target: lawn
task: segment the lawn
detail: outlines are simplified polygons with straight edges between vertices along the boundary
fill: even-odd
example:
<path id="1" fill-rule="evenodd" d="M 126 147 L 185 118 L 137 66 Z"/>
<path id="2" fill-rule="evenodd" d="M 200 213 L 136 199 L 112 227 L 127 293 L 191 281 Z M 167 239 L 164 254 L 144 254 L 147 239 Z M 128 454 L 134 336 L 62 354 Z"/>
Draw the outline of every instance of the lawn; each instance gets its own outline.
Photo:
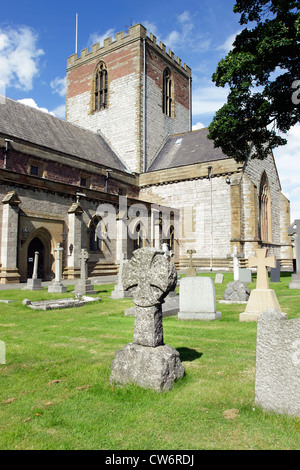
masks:
<path id="1" fill-rule="evenodd" d="M 14 303 L 0 303 L 0 340 L 6 344 L 6 364 L 0 364 L 0 450 L 55 450 L 165 450 L 209 450 L 270 449 L 295 450 L 300 448 L 300 419 L 262 411 L 254 403 L 256 323 L 239 322 L 239 313 L 245 310 L 244 304 L 217 304 L 217 310 L 222 312 L 222 318 L 213 322 L 181 321 L 174 317 L 164 318 L 164 341 L 179 351 L 186 372 L 184 378 L 177 382 L 169 392 L 159 393 L 132 385 L 127 388 L 112 387 L 109 382 L 110 366 L 116 351 L 133 339 L 134 318 L 124 316 L 124 309 L 133 305 L 131 299 L 115 300 L 109 298 L 113 285 L 95 286 L 95 294 L 101 297 L 102 301 L 77 308 L 49 311 L 36 311 L 22 305 L 22 299 L 38 300 L 66 297 L 66 294 L 48 294 L 47 290 L 40 292 L 13 290 L 0 290 L 0 299 L 13 299 Z M 269 284 L 276 292 L 280 305 L 289 318 L 300 318 L 300 291 L 287 289 L 290 275 L 283 275 L 280 283 Z M 232 274 L 225 274 L 224 283 L 216 285 L 217 300 L 221 300 L 227 283 L 233 279 Z M 73 286 L 68 286 L 68 296 L 72 296 Z"/>

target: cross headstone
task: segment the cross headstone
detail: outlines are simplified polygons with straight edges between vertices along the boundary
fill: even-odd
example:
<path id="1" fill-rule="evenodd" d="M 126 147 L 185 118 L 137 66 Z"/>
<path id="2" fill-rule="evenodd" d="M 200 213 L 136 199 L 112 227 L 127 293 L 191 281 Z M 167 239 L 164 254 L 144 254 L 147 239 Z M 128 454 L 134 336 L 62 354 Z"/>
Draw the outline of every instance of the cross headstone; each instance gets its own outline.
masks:
<path id="1" fill-rule="evenodd" d="M 67 287 L 63 285 L 62 280 L 62 273 L 61 275 L 62 267 L 62 257 L 63 247 L 58 242 L 56 249 L 55 247 L 54 251 L 56 254 L 55 276 L 55 278 L 53 284 L 48 288 L 48 292 L 53 293 L 60 293 L 65 292 L 67 291 Z"/>
<path id="2" fill-rule="evenodd" d="M 233 248 L 233 253 L 228 255 L 227 254 L 227 258 L 232 258 L 233 260 L 233 267 L 234 277 L 234 281 L 239 281 L 239 258 L 245 257 L 243 253 L 238 253 L 238 250 L 236 245 L 234 245 Z"/>
<path id="3" fill-rule="evenodd" d="M 170 290 L 175 289 L 177 278 L 175 266 L 164 256 L 164 252 L 153 248 L 143 248 L 134 251 L 131 260 L 124 265 L 122 279 L 124 289 L 130 292 L 136 306 L 133 341 L 120 350 L 116 352 L 116 357 L 111 366 L 110 383 L 128 384 L 133 382 L 145 388 L 150 388 L 161 391 L 170 389 L 174 381 L 184 375 L 184 368 L 180 362 L 179 353 L 172 347 L 164 344 L 163 339 L 162 308 L 162 303 Z"/>
<path id="4" fill-rule="evenodd" d="M 288 235 L 294 238 L 295 243 L 296 259 L 296 271 L 292 276 L 292 280 L 289 284 L 289 288 L 294 289 L 300 289 L 300 219 L 298 219 L 293 222 L 293 224 L 289 227 L 288 231 Z"/>
<path id="5" fill-rule="evenodd" d="M 276 260 L 275 256 L 267 257 L 266 258 L 267 250 L 268 249 L 265 248 L 256 250 L 256 257 L 250 257 L 248 262 L 250 267 L 257 267 L 257 274 L 256 289 L 268 289 L 269 287 L 268 276 L 268 272 L 267 267 L 276 268 Z"/>
<path id="6" fill-rule="evenodd" d="M 195 251 L 197 250 L 190 249 L 186 251 L 189 254 L 190 258 L 189 263 L 189 267 L 187 271 L 186 272 L 186 276 L 191 277 L 193 277 L 197 275 L 196 269 L 194 268 L 193 263 L 192 255 L 197 252 Z"/>
<path id="7" fill-rule="evenodd" d="M 24 290 L 43 290 L 43 288 L 41 284 L 41 279 L 38 279 L 38 265 L 39 253 L 37 250 L 35 253 L 34 261 L 34 265 L 32 278 L 27 280 L 27 284 Z"/>
<path id="8" fill-rule="evenodd" d="M 162 246 L 162 251 L 164 252 L 164 256 L 168 259 L 169 259 L 174 255 L 173 251 L 169 249 L 169 245 L 167 243 L 163 243 Z"/>
<path id="9" fill-rule="evenodd" d="M 276 267 L 276 257 L 274 256 L 267 257 L 267 248 L 263 248 L 256 250 L 256 257 L 249 257 L 249 267 L 257 267 L 257 275 L 256 288 L 251 291 L 245 312 L 241 313 L 239 317 L 241 321 L 257 321 L 259 315 L 269 308 L 273 308 L 281 313 L 281 308 L 279 304 L 274 290 L 269 289 L 268 272 L 267 267 Z"/>
<path id="10" fill-rule="evenodd" d="M 111 298 L 118 299 L 123 298 L 130 297 L 130 294 L 124 290 L 122 280 L 123 267 L 126 262 L 127 264 L 127 260 L 125 260 L 125 254 L 121 252 L 119 263 L 118 281 L 114 288 L 114 289 L 111 293 Z"/>
<path id="11" fill-rule="evenodd" d="M 74 290 L 74 293 L 81 295 L 90 294 L 94 293 L 94 289 L 92 284 L 90 280 L 88 280 L 88 267 L 87 260 L 90 258 L 86 249 L 81 249 L 80 256 L 79 254 L 80 266 L 80 280 L 78 281 Z"/>

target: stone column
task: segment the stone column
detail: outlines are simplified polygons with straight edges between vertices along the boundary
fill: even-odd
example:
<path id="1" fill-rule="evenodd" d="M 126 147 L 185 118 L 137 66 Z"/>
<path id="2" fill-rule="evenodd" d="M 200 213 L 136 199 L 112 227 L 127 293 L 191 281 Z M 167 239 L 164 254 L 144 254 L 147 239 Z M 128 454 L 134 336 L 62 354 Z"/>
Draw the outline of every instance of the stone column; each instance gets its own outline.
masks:
<path id="1" fill-rule="evenodd" d="M 58 242 L 56 250 L 55 248 L 54 250 L 56 253 L 55 274 L 55 279 L 52 284 L 48 289 L 48 292 L 53 293 L 62 293 L 67 291 L 67 287 L 63 285 L 62 280 L 62 255 L 63 249 Z"/>
<path id="2" fill-rule="evenodd" d="M 69 279 L 74 279 L 80 276 L 80 264 L 79 257 L 81 249 L 82 243 L 82 218 L 83 210 L 79 202 L 72 204 L 68 211 L 68 230 L 69 228 L 67 246 L 68 246 L 67 261 L 67 268 L 66 277 Z"/>
<path id="3" fill-rule="evenodd" d="M 5 197 L 2 202 L 3 206 L 2 221 L 1 253 L 1 264 L 2 264 L 0 277 L 1 283 L 5 284 L 12 283 L 18 283 L 20 280 L 20 276 L 18 271 L 17 262 L 18 234 L 19 209 L 20 199 L 15 191 L 10 191 Z"/>

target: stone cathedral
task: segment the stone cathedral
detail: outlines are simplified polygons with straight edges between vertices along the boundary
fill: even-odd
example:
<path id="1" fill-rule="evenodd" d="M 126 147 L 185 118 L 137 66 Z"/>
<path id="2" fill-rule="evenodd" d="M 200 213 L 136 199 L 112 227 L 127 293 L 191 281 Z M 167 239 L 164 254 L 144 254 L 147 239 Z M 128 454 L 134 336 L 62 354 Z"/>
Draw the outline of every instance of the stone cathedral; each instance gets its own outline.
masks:
<path id="1" fill-rule="evenodd" d="M 131 26 L 128 33 L 119 32 L 115 39 L 107 38 L 102 46 L 97 44 L 69 57 L 67 63 L 66 120 L 60 119 L 4 97 L 0 101 L 0 241 L 0 283 L 22 282 L 32 275 L 34 252 L 39 251 L 38 278 L 52 280 L 55 270 L 54 248 L 60 243 L 63 248 L 63 278 L 74 279 L 80 274 L 79 254 L 82 247 L 89 252 L 88 267 L 90 276 L 115 274 L 121 256 L 130 259 L 135 248 L 146 246 L 160 247 L 166 242 L 174 253 L 173 260 L 179 269 L 189 265 L 187 250 L 193 249 L 194 266 L 205 269 L 232 269 L 232 261 L 227 255 L 232 253 L 234 244 L 242 255 L 240 262 L 244 267 L 256 248 L 265 247 L 280 260 L 283 268 L 289 269 L 292 265 L 291 241 L 286 230 L 290 224 L 289 202 L 282 193 L 278 174 L 272 153 L 265 161 L 256 161 L 249 156 L 242 166 L 226 156 L 207 139 L 207 129 L 191 131 L 191 69 L 178 58 L 141 25 Z"/>

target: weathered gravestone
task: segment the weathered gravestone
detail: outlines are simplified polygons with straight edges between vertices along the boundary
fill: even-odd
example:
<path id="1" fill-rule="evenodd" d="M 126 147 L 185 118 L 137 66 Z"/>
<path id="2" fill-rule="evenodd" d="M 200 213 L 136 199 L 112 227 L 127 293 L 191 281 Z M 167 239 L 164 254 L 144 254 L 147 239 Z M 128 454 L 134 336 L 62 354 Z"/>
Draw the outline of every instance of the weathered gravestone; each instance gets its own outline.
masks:
<path id="1" fill-rule="evenodd" d="M 73 292 L 80 295 L 91 294 L 95 293 L 93 286 L 88 278 L 88 266 L 87 262 L 89 257 L 88 253 L 86 249 L 81 249 L 81 252 L 79 256 L 81 269 L 80 270 L 80 279 L 77 283 Z"/>
<path id="2" fill-rule="evenodd" d="M 215 277 L 215 284 L 220 284 L 218 283 L 222 284 L 224 279 L 224 275 L 221 273 L 217 273 Z"/>
<path id="3" fill-rule="evenodd" d="M 288 231 L 288 235 L 294 237 L 295 244 L 296 258 L 296 271 L 297 272 L 292 275 L 292 280 L 289 284 L 289 288 L 292 289 L 300 289 L 300 219 L 298 219 L 293 222 L 293 224 L 289 227 Z"/>
<path id="4" fill-rule="evenodd" d="M 241 313 L 239 317 L 240 321 L 257 321 L 258 315 L 270 308 L 273 308 L 281 313 L 281 309 L 274 290 L 270 289 L 269 290 L 268 273 L 267 267 L 276 267 L 276 260 L 275 256 L 267 257 L 266 258 L 267 250 L 268 249 L 265 248 L 256 250 L 256 257 L 249 257 L 249 267 L 257 267 L 257 277 L 256 288 L 251 291 L 245 312 Z"/>
<path id="5" fill-rule="evenodd" d="M 252 270 L 247 268 L 239 268 L 239 280 L 240 282 L 251 283 L 252 281 Z"/>
<path id="6" fill-rule="evenodd" d="M 191 277 L 197 276 L 197 274 L 196 270 L 193 265 L 192 255 L 197 252 L 195 250 L 189 249 L 191 250 L 187 250 L 187 252 L 189 255 L 190 256 L 189 267 L 186 272 L 186 276 Z"/>
<path id="7" fill-rule="evenodd" d="M 175 266 L 167 260 L 162 251 L 158 251 L 154 248 L 143 248 L 134 251 L 131 260 L 124 266 L 122 278 L 124 289 L 130 291 L 136 307 L 133 341 L 117 352 L 114 360 L 111 365 L 110 383 L 122 385 L 134 383 L 144 388 L 149 388 L 158 391 L 165 391 L 170 389 L 174 381 L 184 376 L 184 368 L 181 363 L 179 353 L 172 347 L 164 344 L 163 339 L 162 311 L 161 302 L 176 285 L 177 277 Z"/>
<path id="8" fill-rule="evenodd" d="M 111 298 L 118 299 L 127 298 L 125 297 L 130 297 L 130 294 L 124 290 L 122 279 L 123 267 L 126 262 L 127 264 L 127 260 L 124 259 L 124 254 L 122 253 L 120 257 L 119 265 L 118 280 L 117 284 L 115 285 L 114 289 L 111 293 Z"/>
<path id="9" fill-rule="evenodd" d="M 55 278 L 53 282 L 52 282 L 51 286 L 48 287 L 48 292 L 53 293 L 62 293 L 67 291 L 67 287 L 63 285 L 62 280 L 62 255 L 63 249 L 60 245 L 60 243 L 58 243 L 56 248 L 54 250 L 56 253 L 55 277 Z"/>
<path id="10" fill-rule="evenodd" d="M 279 260 L 276 260 L 276 266 L 275 268 L 271 268 L 270 273 L 270 282 L 280 282 L 280 277 L 281 265 Z"/>
<path id="11" fill-rule="evenodd" d="M 259 315 L 257 329 L 256 364 L 255 393 L 255 403 L 267 411 L 271 411 L 300 417 L 300 319 L 295 319 L 287 320 L 285 315 L 271 308 Z"/>
<path id="12" fill-rule="evenodd" d="M 35 253 L 34 262 L 34 266 L 32 278 L 27 280 L 27 284 L 25 288 L 24 286 L 24 290 L 42 290 L 44 289 L 41 284 L 41 279 L 38 279 L 38 265 L 39 253 L 37 250 Z"/>
<path id="13" fill-rule="evenodd" d="M 226 256 L 233 259 L 233 266 L 234 280 L 233 282 L 229 282 L 224 292 L 223 300 L 225 304 L 226 303 L 246 302 L 248 300 L 250 293 L 249 289 L 246 283 L 240 280 L 240 276 L 239 259 L 245 256 L 243 253 L 239 253 L 237 248 L 234 244 L 233 249 L 233 253 Z"/>
<path id="14" fill-rule="evenodd" d="M 185 320 L 215 320 L 222 317 L 221 312 L 216 312 L 216 299 L 214 283 L 212 278 L 208 277 L 186 277 L 180 280 L 179 301 L 179 306 L 178 319 Z"/>

